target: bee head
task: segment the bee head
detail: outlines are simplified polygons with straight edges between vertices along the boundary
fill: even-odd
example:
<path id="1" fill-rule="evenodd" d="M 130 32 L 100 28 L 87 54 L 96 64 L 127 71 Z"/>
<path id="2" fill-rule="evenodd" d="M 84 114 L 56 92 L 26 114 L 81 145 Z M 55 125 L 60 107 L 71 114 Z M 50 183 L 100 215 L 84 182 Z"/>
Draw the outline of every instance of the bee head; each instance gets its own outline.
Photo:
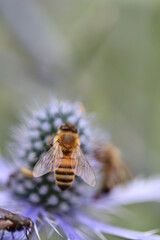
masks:
<path id="1" fill-rule="evenodd" d="M 76 127 L 75 126 L 75 125 L 67 123 L 63 123 L 59 128 L 59 130 L 66 131 L 66 132 L 70 131 L 74 133 L 78 133 L 78 131 Z"/>
<path id="2" fill-rule="evenodd" d="M 32 229 L 33 225 L 33 223 L 31 219 L 27 217 L 28 218 L 25 218 L 24 224 L 27 229 Z"/>
<path id="3" fill-rule="evenodd" d="M 106 144 L 102 144 L 102 146 L 100 146 L 96 149 L 94 151 L 94 157 L 96 157 L 100 162 L 105 163 L 109 163 L 114 159 L 118 159 L 120 158 L 120 154 L 119 149 L 114 146 L 114 145 L 108 143 Z"/>

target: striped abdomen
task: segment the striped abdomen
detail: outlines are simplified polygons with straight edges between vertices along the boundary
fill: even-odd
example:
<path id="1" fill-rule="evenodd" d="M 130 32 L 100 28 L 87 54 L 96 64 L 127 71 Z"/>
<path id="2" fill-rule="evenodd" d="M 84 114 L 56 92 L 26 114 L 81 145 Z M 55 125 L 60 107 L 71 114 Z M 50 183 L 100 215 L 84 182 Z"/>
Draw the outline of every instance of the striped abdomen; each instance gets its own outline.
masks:
<path id="1" fill-rule="evenodd" d="M 76 160 L 72 158 L 72 159 L 68 156 L 67 155 L 63 155 L 63 158 L 59 159 L 56 160 L 61 162 L 58 168 L 54 171 L 56 183 L 63 192 L 65 190 L 72 186 L 72 184 L 74 180 L 75 176 Z M 71 164 L 71 160 L 72 162 L 72 167 Z"/>

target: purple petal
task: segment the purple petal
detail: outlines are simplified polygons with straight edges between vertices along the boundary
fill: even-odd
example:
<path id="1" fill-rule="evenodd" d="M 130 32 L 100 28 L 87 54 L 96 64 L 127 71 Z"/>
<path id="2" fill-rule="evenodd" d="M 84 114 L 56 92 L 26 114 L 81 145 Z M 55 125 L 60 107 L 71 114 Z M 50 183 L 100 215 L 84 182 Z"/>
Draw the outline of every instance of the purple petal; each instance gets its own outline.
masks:
<path id="1" fill-rule="evenodd" d="M 37 207 L 33 206 L 25 201 L 21 200 L 23 199 L 19 199 L 15 197 L 14 197 L 10 191 L 0 191 L 0 205 L 1 207 L 13 212 L 19 214 L 23 216 L 29 217 L 35 222 L 38 218 L 39 213 L 41 213 L 42 209 L 41 207 Z M 11 201 L 12 198 L 12 203 Z"/>
<path id="2" fill-rule="evenodd" d="M 155 233 L 151 231 L 149 232 L 142 232 L 130 230 L 122 228 L 107 224 L 94 220 L 83 214 L 78 213 L 77 215 L 76 213 L 76 220 L 78 220 L 78 221 L 92 229 L 96 234 L 97 230 L 99 232 L 103 232 L 111 235 L 120 237 L 128 239 L 137 240 L 160 240 L 160 236 L 156 235 L 152 235 Z"/>
<path id="3" fill-rule="evenodd" d="M 67 237 L 68 240 L 82 240 L 81 236 L 75 231 L 74 227 L 73 227 L 65 220 L 63 219 L 65 218 L 57 215 L 55 216 L 54 214 L 54 218 L 59 226 L 63 231 Z"/>
<path id="4" fill-rule="evenodd" d="M 41 240 L 39 233 L 39 232 L 42 228 L 44 226 L 44 222 L 42 218 L 41 222 L 39 219 L 39 215 L 43 213 L 44 209 L 43 211 L 43 207 L 37 207 L 27 203 L 25 203 L 26 205 L 24 209 L 22 210 L 20 214 L 26 216 L 26 217 L 30 217 L 34 223 L 34 228 L 36 236 L 36 240 L 37 239 Z M 38 227 L 37 225 L 37 221 L 39 221 Z"/>
<path id="5" fill-rule="evenodd" d="M 40 213 L 41 213 L 42 209 L 41 207 L 34 206 L 25 202 L 24 205 L 23 210 L 21 210 L 21 215 L 28 217 L 29 217 L 33 220 L 32 221 L 36 222 L 36 220 L 37 220 Z"/>
<path id="6" fill-rule="evenodd" d="M 35 222 L 34 227 L 34 229 L 37 236 L 38 240 L 41 240 L 39 233 L 38 227 L 37 226 Z"/>
<path id="7" fill-rule="evenodd" d="M 42 209 L 41 214 L 43 217 L 44 221 L 48 224 L 49 224 L 52 229 L 52 232 L 54 232 L 54 231 L 63 238 L 63 237 L 59 231 L 58 231 L 56 227 L 57 225 L 57 224 L 53 219 L 51 215 L 49 214 L 50 213 L 45 211 L 47 210 Z"/>
<path id="8" fill-rule="evenodd" d="M 10 211 L 16 212 L 21 211 L 24 207 L 24 203 L 22 202 L 18 202 L 18 205 L 17 203 L 17 199 L 13 197 L 12 193 L 7 189 L 5 190 L 1 190 L 0 193 L 0 206 L 3 208 L 5 208 Z"/>
<path id="9" fill-rule="evenodd" d="M 14 231 L 14 239 L 23 240 L 27 239 L 26 238 L 24 234 L 25 233 L 21 231 L 21 232 L 16 231 L 15 233 Z M 11 240 L 12 238 L 11 232 L 5 231 L 4 236 L 4 238 L 2 239 L 7 240 Z M 2 232 L 0 232 L 0 238 L 2 236 Z"/>
<path id="10" fill-rule="evenodd" d="M 157 201 L 155 202 L 160 201 L 160 176 L 156 176 L 154 177 L 150 177 L 147 179 L 138 179 L 138 178 L 127 184 L 122 186 L 118 186 L 113 189 L 111 193 L 101 198 L 100 200 L 94 201 L 91 203 L 95 206 L 93 207 L 102 208 L 109 208 L 113 206 L 124 205 L 137 203 L 144 202 Z"/>
<path id="11" fill-rule="evenodd" d="M 45 221 L 50 225 L 52 229 L 52 234 L 55 230 L 55 232 L 63 238 L 63 237 L 59 231 L 57 229 L 55 224 L 52 219 L 51 219 L 47 217 L 45 217 Z"/>

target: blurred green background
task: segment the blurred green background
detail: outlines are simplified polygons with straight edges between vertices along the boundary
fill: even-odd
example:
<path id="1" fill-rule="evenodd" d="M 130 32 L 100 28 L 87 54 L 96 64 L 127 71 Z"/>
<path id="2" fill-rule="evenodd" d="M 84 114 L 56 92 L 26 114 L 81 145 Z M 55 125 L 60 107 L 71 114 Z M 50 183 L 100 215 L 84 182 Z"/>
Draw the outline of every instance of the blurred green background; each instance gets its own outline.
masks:
<path id="1" fill-rule="evenodd" d="M 17 0 L 0 0 L 0 150 L 2 154 L 6 154 L 6 144 L 10 137 L 10 127 L 18 122 L 20 113 L 28 108 L 32 108 L 37 102 L 41 103 L 45 102 L 53 96 L 57 96 L 59 99 L 82 100 L 88 111 L 97 113 L 95 122 L 111 135 L 111 140 L 121 149 L 124 159 L 130 166 L 135 175 L 145 176 L 159 173 L 160 163 L 160 109 L 159 105 L 160 95 L 160 1 L 152 0 L 80 0 L 56 0 L 52 1 L 32 0 L 25 1 Z M 129 207 L 135 212 L 134 217 L 128 221 L 114 220 L 118 224 L 139 230 L 145 230 L 159 227 L 159 216 L 160 212 L 158 204 L 142 204 Z M 117 239 L 109 237 L 107 239 Z"/>

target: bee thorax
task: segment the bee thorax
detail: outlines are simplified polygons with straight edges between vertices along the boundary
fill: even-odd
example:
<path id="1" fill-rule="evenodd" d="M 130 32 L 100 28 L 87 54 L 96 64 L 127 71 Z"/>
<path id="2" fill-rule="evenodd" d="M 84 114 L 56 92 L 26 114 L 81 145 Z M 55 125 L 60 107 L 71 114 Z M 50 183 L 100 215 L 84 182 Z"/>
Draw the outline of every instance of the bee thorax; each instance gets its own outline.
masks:
<path id="1" fill-rule="evenodd" d="M 65 148 L 70 149 L 74 146 L 75 142 L 75 137 L 71 134 L 67 133 L 69 134 L 63 134 L 62 137 L 62 144 Z"/>

